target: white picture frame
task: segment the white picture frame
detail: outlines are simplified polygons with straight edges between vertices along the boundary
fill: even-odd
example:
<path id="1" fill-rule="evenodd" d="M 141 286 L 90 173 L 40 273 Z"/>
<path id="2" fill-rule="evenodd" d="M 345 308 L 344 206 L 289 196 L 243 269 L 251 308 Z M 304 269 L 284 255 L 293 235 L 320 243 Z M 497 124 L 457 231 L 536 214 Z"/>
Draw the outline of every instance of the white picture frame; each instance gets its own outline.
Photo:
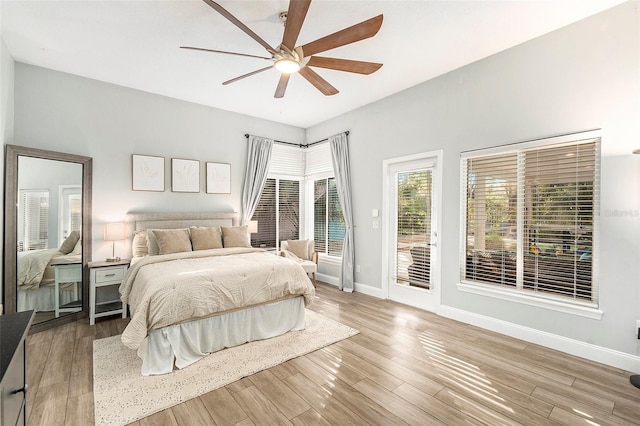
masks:
<path id="1" fill-rule="evenodd" d="M 211 194 L 231 194 L 231 165 L 227 163 L 206 162 L 206 193 Z"/>
<path id="2" fill-rule="evenodd" d="M 187 159 L 171 158 L 172 176 L 172 192 L 177 192 L 200 193 L 200 160 L 189 160 Z"/>
<path id="3" fill-rule="evenodd" d="M 148 191 L 165 192 L 165 158 L 163 157 L 136 154 L 132 154 L 132 191 Z"/>

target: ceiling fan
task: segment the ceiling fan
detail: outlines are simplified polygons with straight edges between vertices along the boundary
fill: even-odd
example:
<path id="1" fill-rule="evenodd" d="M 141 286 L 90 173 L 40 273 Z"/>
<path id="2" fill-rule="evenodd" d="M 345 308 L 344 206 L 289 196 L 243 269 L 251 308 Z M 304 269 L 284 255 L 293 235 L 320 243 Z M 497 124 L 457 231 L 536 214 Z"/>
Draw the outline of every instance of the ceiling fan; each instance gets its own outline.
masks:
<path id="1" fill-rule="evenodd" d="M 370 74 L 378 70 L 383 65 L 379 63 L 315 56 L 318 53 L 366 39 L 375 35 L 381 27 L 383 19 L 382 14 L 298 47 L 295 45 L 310 5 L 311 0 L 290 0 L 288 11 L 280 14 L 285 26 L 282 42 L 276 49 L 272 47 L 243 23 L 220 5 L 212 0 L 202 0 L 208 5 L 219 13 L 264 47 L 271 56 L 269 57 L 195 47 L 183 46 L 180 48 L 249 57 L 273 61 L 271 65 L 234 78 L 222 83 L 226 85 L 275 67 L 281 74 L 274 96 L 279 99 L 284 96 L 291 73 L 297 72 L 326 96 L 337 94 L 338 90 L 309 67 L 316 67 L 362 74 Z"/>

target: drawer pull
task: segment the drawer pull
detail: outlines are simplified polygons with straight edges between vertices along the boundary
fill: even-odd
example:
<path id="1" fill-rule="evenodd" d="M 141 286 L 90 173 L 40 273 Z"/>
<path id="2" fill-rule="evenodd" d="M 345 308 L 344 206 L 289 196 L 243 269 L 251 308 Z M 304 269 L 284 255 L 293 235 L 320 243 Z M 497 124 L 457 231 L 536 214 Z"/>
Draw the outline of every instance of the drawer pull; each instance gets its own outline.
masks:
<path id="1" fill-rule="evenodd" d="M 26 395 L 27 394 L 28 386 L 26 383 L 23 388 L 17 389 L 12 391 L 11 394 L 17 394 L 21 392 L 22 392 Z"/>
<path id="2" fill-rule="evenodd" d="M 115 276 L 115 273 L 110 273 L 112 274 L 105 274 L 105 277 L 111 277 Z"/>

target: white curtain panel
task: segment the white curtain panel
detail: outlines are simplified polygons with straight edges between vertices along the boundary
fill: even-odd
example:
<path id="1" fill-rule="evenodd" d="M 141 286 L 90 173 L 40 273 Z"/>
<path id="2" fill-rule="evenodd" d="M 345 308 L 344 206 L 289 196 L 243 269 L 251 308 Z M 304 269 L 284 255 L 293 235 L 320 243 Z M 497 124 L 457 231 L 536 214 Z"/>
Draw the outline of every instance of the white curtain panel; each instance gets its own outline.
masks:
<path id="1" fill-rule="evenodd" d="M 355 256 L 354 245 L 352 206 L 351 178 L 347 139 L 346 133 L 343 133 L 329 137 L 333 167 L 336 181 L 336 186 L 341 206 L 346 228 L 343 244 L 342 264 L 339 281 L 339 289 L 348 292 L 352 292 L 354 288 L 354 260 Z"/>
<path id="2" fill-rule="evenodd" d="M 267 177 L 274 140 L 250 135 L 248 141 L 249 145 L 248 147 L 247 164 L 242 199 L 242 224 L 246 224 L 252 217 L 259 202 Z"/>

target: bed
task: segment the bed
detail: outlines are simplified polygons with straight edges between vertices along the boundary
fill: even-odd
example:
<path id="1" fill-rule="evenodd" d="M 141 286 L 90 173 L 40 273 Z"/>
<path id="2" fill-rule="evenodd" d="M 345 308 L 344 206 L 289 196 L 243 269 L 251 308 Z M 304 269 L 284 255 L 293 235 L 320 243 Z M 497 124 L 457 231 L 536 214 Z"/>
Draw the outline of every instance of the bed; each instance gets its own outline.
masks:
<path id="1" fill-rule="evenodd" d="M 274 337 L 293 330 L 302 330 L 305 325 L 305 306 L 311 304 L 315 295 L 313 285 L 301 266 L 292 260 L 281 257 L 262 249 L 250 247 L 248 228 L 238 226 L 238 213 L 128 213 L 126 220 L 132 236 L 132 261 L 120 288 L 121 300 L 129 306 L 131 318 L 121 337 L 123 345 L 136 350 L 142 361 L 142 375 L 164 374 L 186 367 L 212 352 L 251 341 Z"/>
<path id="2" fill-rule="evenodd" d="M 81 280 L 82 271 L 81 244 L 79 231 L 73 231 L 62 244 L 59 248 L 43 249 L 17 252 L 17 267 L 18 311 L 33 310 L 38 312 L 49 311 L 56 311 L 55 296 L 55 273 L 56 265 L 68 265 L 79 269 L 80 280 L 76 283 L 67 283 L 60 286 L 60 291 L 58 305 L 63 305 L 69 303 L 78 298 L 78 284 Z"/>

